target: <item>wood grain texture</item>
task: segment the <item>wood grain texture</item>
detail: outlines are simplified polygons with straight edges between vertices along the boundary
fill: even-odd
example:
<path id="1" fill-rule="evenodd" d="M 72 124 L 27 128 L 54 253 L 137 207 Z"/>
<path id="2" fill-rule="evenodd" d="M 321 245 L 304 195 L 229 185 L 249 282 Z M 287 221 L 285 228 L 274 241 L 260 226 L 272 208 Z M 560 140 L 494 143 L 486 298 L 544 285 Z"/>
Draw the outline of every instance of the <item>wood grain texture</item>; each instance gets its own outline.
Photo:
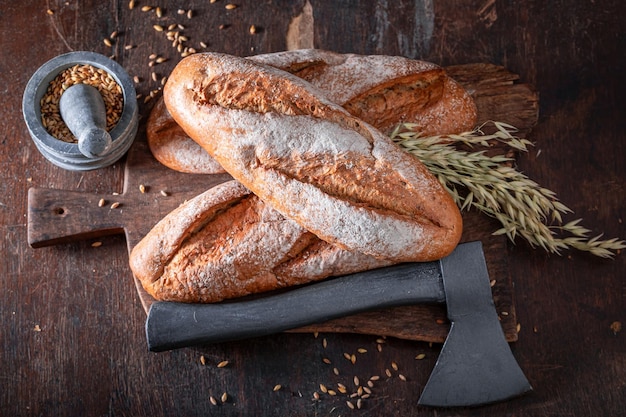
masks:
<path id="1" fill-rule="evenodd" d="M 194 47 L 205 41 L 211 50 L 246 55 L 284 50 L 289 22 L 302 11 L 305 1 L 242 2 L 235 11 L 224 10 L 224 2 L 193 2 L 195 17 L 189 21 L 175 13 L 182 3 L 165 0 L 159 3 L 167 13 L 159 20 L 153 12 L 129 11 L 126 1 L 43 2 L 30 0 L 2 7 L 6 30 L 0 40 L 3 117 L 0 121 L 0 256 L 0 287 L 0 416 L 126 416 L 209 415 L 244 416 L 268 415 L 543 416 L 620 415 L 626 407 L 626 362 L 624 331 L 614 333 L 610 324 L 626 320 L 623 253 L 614 260 L 601 260 L 574 251 L 551 257 L 520 242 L 506 245 L 508 270 L 514 286 L 514 307 L 522 330 L 512 350 L 535 389 L 530 396 L 478 409 L 436 410 L 417 407 L 417 399 L 437 358 L 441 345 L 387 337 L 378 352 L 377 336 L 354 334 L 284 334 L 253 340 L 157 354 L 147 353 L 143 324 L 146 317 L 128 269 L 126 238 L 120 235 L 101 237 L 101 247 L 92 247 L 92 239 L 31 250 L 27 240 L 27 195 L 31 187 L 68 190 L 108 197 L 124 191 L 125 160 L 99 171 L 79 173 L 60 170 L 47 162 L 31 143 L 20 111 L 21 95 L 30 76 L 48 59 L 70 50 L 91 50 L 116 57 L 129 73 L 142 78 L 136 89 L 144 96 L 160 87 L 160 80 L 179 59 L 164 36 L 154 31 L 152 24 L 180 22 Z M 315 46 L 340 52 L 400 54 L 417 53 L 419 44 L 424 58 L 445 66 L 483 62 L 497 64 L 518 75 L 521 83 L 533 85 L 539 95 L 539 122 L 528 135 L 536 144 L 535 151 L 518 159 L 518 168 L 553 191 L 576 212 L 567 219 L 583 217 L 587 228 L 625 238 L 624 201 L 626 178 L 623 106 L 620 102 L 626 91 L 623 26 L 624 5 L 618 0 L 582 2 L 572 0 L 504 2 L 474 0 L 425 2 L 383 1 L 324 2 L 312 0 Z M 312 398 L 320 383 L 336 389 L 339 382 L 354 390 L 353 376 L 365 382 L 371 375 L 381 375 L 361 410 L 349 411 L 342 395 Z M 432 6 L 433 26 L 427 42 L 411 43 L 424 25 L 415 24 L 418 3 Z M 151 52 L 170 57 L 169 61 L 149 68 Z M 101 41 L 116 29 L 121 34 L 111 50 Z M 209 396 L 219 397 L 227 391 L 228 403 L 214 407 Z M 143 124 L 152 105 L 140 99 Z M 247 30 L 251 23 L 262 29 L 253 37 Z M 355 354 L 355 364 L 344 358 L 344 353 Z M 224 369 L 215 367 L 222 359 L 230 362 Z M 150 81 L 153 70 L 159 81 Z"/>

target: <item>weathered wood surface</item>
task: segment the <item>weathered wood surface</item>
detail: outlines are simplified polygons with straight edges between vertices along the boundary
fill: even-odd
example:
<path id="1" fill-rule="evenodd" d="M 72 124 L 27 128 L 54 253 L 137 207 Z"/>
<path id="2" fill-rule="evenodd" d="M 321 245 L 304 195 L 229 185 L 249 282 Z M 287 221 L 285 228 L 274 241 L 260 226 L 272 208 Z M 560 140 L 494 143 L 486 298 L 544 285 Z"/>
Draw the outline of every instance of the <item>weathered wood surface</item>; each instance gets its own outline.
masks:
<path id="1" fill-rule="evenodd" d="M 514 284 L 514 307 L 521 330 L 513 351 L 534 388 L 532 395 L 479 409 L 432 410 L 415 406 L 418 396 L 436 360 L 440 345 L 388 337 L 379 353 L 375 336 L 355 334 L 284 334 L 247 341 L 155 354 L 146 352 L 144 328 L 145 315 L 128 267 L 126 239 L 120 234 L 99 238 L 103 246 L 92 248 L 93 239 L 34 249 L 27 244 L 27 190 L 34 187 L 109 195 L 124 192 L 125 160 L 104 170 L 82 173 L 64 171 L 49 164 L 32 145 L 20 113 L 21 95 L 30 76 L 48 59 L 71 50 L 88 50 L 114 55 L 130 74 L 142 78 L 137 88 L 144 96 L 158 87 L 178 59 L 164 33 L 154 31 L 153 24 L 181 23 L 192 47 L 206 41 L 210 50 L 246 55 L 284 50 L 289 45 L 313 46 L 340 52 L 397 54 L 427 59 L 445 66 L 491 62 L 519 75 L 520 83 L 534 86 L 540 97 L 539 122 L 527 136 L 537 144 L 535 151 L 518 159 L 519 169 L 555 192 L 576 212 L 567 219 L 583 217 L 587 227 L 610 236 L 626 237 L 623 219 L 626 171 L 622 96 L 626 93 L 622 2 L 530 1 L 511 3 L 489 1 L 359 2 L 241 2 L 236 10 L 225 10 L 225 2 L 159 2 L 165 13 L 161 19 L 152 11 L 128 10 L 128 1 L 26 2 L 6 4 L 1 13 L 7 26 L 0 41 L 3 114 L 0 126 L 2 261 L 0 311 L 0 415 L 112 416 L 205 415 L 471 415 L 490 416 L 619 415 L 626 407 L 626 359 L 624 335 L 613 322 L 624 322 L 624 255 L 605 261 L 575 251 L 552 257 L 521 242 L 506 244 L 508 271 Z M 349 411 L 342 395 L 311 399 L 321 383 L 334 388 L 341 382 L 353 390 L 353 375 L 364 381 L 374 374 L 382 376 L 361 410 Z M 170 58 L 168 62 L 148 67 L 151 52 Z M 219 397 L 227 391 L 228 403 L 214 407 L 209 397 Z M 114 30 L 119 34 L 112 49 L 102 43 Z M 140 99 L 143 124 L 152 105 Z M 192 20 L 175 12 L 181 7 L 194 9 Z M 344 352 L 357 355 L 355 365 L 343 358 Z M 221 360 L 230 360 L 226 368 L 215 367 Z M 253 36 L 248 30 L 253 23 L 259 30 Z"/>

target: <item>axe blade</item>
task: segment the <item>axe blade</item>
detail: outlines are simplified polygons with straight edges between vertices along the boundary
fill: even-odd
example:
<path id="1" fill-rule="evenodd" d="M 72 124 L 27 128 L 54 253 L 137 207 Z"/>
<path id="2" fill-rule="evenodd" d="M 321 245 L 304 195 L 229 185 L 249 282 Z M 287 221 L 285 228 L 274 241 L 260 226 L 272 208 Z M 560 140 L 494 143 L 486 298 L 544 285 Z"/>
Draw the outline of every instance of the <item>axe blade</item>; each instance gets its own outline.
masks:
<path id="1" fill-rule="evenodd" d="M 445 292 L 448 317 L 451 322 L 451 328 L 435 366 L 419 400 L 419 405 L 439 407 L 473 406 L 501 401 L 522 395 L 532 389 L 514 357 L 499 322 L 492 296 L 488 272 L 480 242 L 471 242 L 460 246 L 449 256 L 441 260 L 441 265 Z"/>

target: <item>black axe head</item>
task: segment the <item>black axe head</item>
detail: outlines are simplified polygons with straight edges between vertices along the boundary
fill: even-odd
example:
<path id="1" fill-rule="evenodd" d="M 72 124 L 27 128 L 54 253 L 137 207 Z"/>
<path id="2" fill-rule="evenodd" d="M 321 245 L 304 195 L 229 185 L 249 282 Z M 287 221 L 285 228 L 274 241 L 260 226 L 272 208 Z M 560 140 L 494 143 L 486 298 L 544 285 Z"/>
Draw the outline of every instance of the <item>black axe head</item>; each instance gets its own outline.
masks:
<path id="1" fill-rule="evenodd" d="M 451 328 L 435 366 L 419 400 L 419 405 L 444 407 L 473 406 L 501 401 L 521 395 L 532 389 L 514 357 L 504 335 L 493 301 L 488 272 L 480 242 L 471 242 L 458 246 L 451 255 L 441 260 L 441 265 L 448 317 L 451 322 Z"/>

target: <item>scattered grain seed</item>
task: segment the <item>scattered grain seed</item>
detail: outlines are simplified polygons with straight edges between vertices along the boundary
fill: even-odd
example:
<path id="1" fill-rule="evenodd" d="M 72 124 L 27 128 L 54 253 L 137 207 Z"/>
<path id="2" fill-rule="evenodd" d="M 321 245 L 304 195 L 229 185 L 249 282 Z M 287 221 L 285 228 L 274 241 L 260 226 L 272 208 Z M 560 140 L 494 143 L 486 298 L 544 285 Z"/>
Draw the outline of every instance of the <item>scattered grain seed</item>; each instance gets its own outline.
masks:
<path id="1" fill-rule="evenodd" d="M 322 343 L 322 345 L 324 349 L 327 348 L 327 339 L 325 338 L 323 338 Z"/>
<path id="2" fill-rule="evenodd" d="M 330 359 L 326 358 L 323 358 L 322 361 L 327 364 L 331 364 L 331 363 Z"/>
<path id="3" fill-rule="evenodd" d="M 613 322 L 612 322 L 610 326 L 609 326 L 612 332 L 616 335 L 622 330 L 622 323 L 619 321 L 615 321 Z M 536 326 L 534 329 L 536 334 Z"/>
<path id="4" fill-rule="evenodd" d="M 320 398 L 319 394 L 316 392 L 313 393 L 313 397 L 315 400 L 319 400 Z"/>
<path id="5" fill-rule="evenodd" d="M 361 409 L 362 405 L 362 398 L 358 398 L 360 399 L 357 399 L 357 401 L 356 405 L 357 409 Z"/>
<path id="6" fill-rule="evenodd" d="M 331 396 L 335 396 L 337 395 L 336 391 L 332 390 L 328 390 L 328 394 Z"/>
<path id="7" fill-rule="evenodd" d="M 377 381 L 381 378 L 377 375 L 375 375 L 369 378 L 371 379 L 368 380 L 373 381 Z"/>
<path id="8" fill-rule="evenodd" d="M 156 16 L 159 18 L 161 18 L 163 14 L 162 9 L 159 7 L 157 7 L 155 11 Z"/>
<path id="9" fill-rule="evenodd" d="M 203 48 L 207 48 L 207 43 L 203 42 L 200 42 L 200 46 Z"/>
<path id="10" fill-rule="evenodd" d="M 442 319 L 437 319 L 436 322 L 438 324 L 443 324 L 446 322 Z"/>
<path id="11" fill-rule="evenodd" d="M 387 370 L 386 368 L 385 373 L 387 376 L 387 377 L 391 377 L 392 375 L 391 371 L 388 369 Z"/>
<path id="12" fill-rule="evenodd" d="M 226 367 L 229 363 L 228 359 L 223 361 L 219 362 L 217 365 L 218 368 L 222 368 Z"/>
<path id="13" fill-rule="evenodd" d="M 112 47 L 112 43 L 110 39 L 106 38 L 103 41 L 104 44 L 109 47 Z"/>
<path id="14" fill-rule="evenodd" d="M 154 72 L 152 72 L 151 75 L 151 77 L 153 81 L 157 81 L 158 79 L 158 77 L 156 73 Z"/>
<path id="15" fill-rule="evenodd" d="M 101 198 L 98 203 L 99 208 L 100 207 L 104 207 L 104 206 L 106 203 L 105 199 L 103 198 Z"/>
<path id="16" fill-rule="evenodd" d="M 169 193 L 164 190 L 162 190 L 161 189 L 160 194 L 165 197 L 169 196 Z"/>
<path id="17" fill-rule="evenodd" d="M 421 360 L 425 358 L 427 354 L 421 353 L 419 354 L 414 358 L 417 360 Z"/>
<path id="18" fill-rule="evenodd" d="M 399 379 L 403 381 L 406 381 L 407 380 L 405 376 L 402 374 L 398 374 Z"/>
<path id="19" fill-rule="evenodd" d="M 344 384 L 339 383 L 337 384 L 338 388 L 338 391 L 343 394 L 345 394 L 347 393 L 347 389 Z"/>
<path id="20" fill-rule="evenodd" d="M 507 316 L 509 315 L 509 312 L 505 311 L 504 311 L 500 313 L 502 314 L 500 315 Z"/>
<path id="21" fill-rule="evenodd" d="M 129 50 L 134 48 L 136 46 L 129 44 L 127 45 L 125 45 L 124 48 L 125 50 Z"/>
<path id="22" fill-rule="evenodd" d="M 111 39 L 115 39 L 117 37 L 118 33 L 117 31 L 113 31 L 110 35 L 109 38 Z"/>
<path id="23" fill-rule="evenodd" d="M 257 29 L 255 25 L 251 25 L 249 28 L 249 33 L 251 34 L 255 34 L 257 33 Z"/>
<path id="24" fill-rule="evenodd" d="M 344 358 L 348 360 L 352 359 L 351 358 L 350 354 L 348 353 L 343 353 Z"/>
<path id="25" fill-rule="evenodd" d="M 516 329 L 517 333 L 520 333 L 521 329 L 521 323 L 517 323 Z"/>
<path id="26" fill-rule="evenodd" d="M 224 392 L 221 397 L 221 401 L 222 403 L 226 403 L 228 400 L 228 394 L 225 392 Z"/>
<path id="27" fill-rule="evenodd" d="M 167 61 L 168 59 L 164 57 L 158 57 L 155 62 L 158 64 L 162 63 Z"/>
<path id="28" fill-rule="evenodd" d="M 147 12 L 153 9 L 153 7 L 151 6 L 143 6 L 141 9 L 142 12 Z"/>
<path id="29" fill-rule="evenodd" d="M 120 205 L 120 203 L 118 202 L 113 202 L 115 203 L 111 204 L 110 208 L 113 209 L 115 209 L 119 207 Z"/>
<path id="30" fill-rule="evenodd" d="M 186 15 L 188 19 L 191 19 L 193 16 L 193 12 L 190 8 L 190 10 L 188 10 Z"/>
<path id="31" fill-rule="evenodd" d="M 367 353 L 367 349 L 363 348 L 359 348 L 358 350 L 357 348 L 357 352 L 361 354 Z"/>
<path id="32" fill-rule="evenodd" d="M 396 371 L 398 370 L 398 367 L 397 363 L 393 362 L 391 364 L 392 368 Z"/>
<path id="33" fill-rule="evenodd" d="M 156 30 L 158 32 L 163 32 L 164 30 L 164 28 L 160 25 L 153 25 L 154 30 Z"/>
<path id="34" fill-rule="evenodd" d="M 185 26 L 181 24 L 177 24 L 178 29 L 183 30 L 185 29 Z"/>
<path id="35" fill-rule="evenodd" d="M 217 406 L 218 404 L 217 399 L 215 397 L 211 396 L 210 397 L 209 399 L 212 405 Z"/>
<path id="36" fill-rule="evenodd" d="M 138 83 L 140 82 L 140 78 L 138 76 L 134 76 L 133 79 L 134 83 Z"/>
<path id="37" fill-rule="evenodd" d="M 229 26 L 225 24 L 220 24 L 218 27 L 219 30 L 222 30 L 227 28 Z"/>
<path id="38" fill-rule="evenodd" d="M 367 399 L 371 397 L 371 394 L 365 394 L 360 397 L 363 399 Z"/>
<path id="39" fill-rule="evenodd" d="M 238 6 L 235 4 L 229 3 L 225 5 L 225 9 L 229 10 L 233 10 L 237 8 Z"/>
<path id="40" fill-rule="evenodd" d="M 200 362 L 202 365 L 206 365 L 206 359 L 204 355 L 201 355 L 200 358 Z"/>
<path id="41" fill-rule="evenodd" d="M 319 387 L 321 392 L 323 393 L 327 393 L 328 391 L 327 387 L 323 384 L 320 384 Z"/>
<path id="42" fill-rule="evenodd" d="M 360 386 L 358 387 L 356 392 L 357 396 L 362 396 L 363 394 L 363 388 L 364 387 Z"/>
<path id="43" fill-rule="evenodd" d="M 496 283 L 496 280 L 494 279 L 490 281 L 490 287 L 494 287 Z"/>
<path id="44" fill-rule="evenodd" d="M 55 12 L 51 9 L 47 9 L 46 12 L 48 15 L 54 15 Z"/>
<path id="45" fill-rule="evenodd" d="M 360 385 L 360 381 L 358 377 L 356 376 L 354 376 L 353 381 L 354 385 L 358 387 Z"/>
<path id="46" fill-rule="evenodd" d="M 356 355 L 352 354 L 350 358 L 351 363 L 354 364 L 356 363 Z"/>
<path id="47" fill-rule="evenodd" d="M 128 4 L 128 8 L 131 10 L 133 10 L 135 5 L 135 1 L 134 0 L 130 0 Z"/>
<path id="48" fill-rule="evenodd" d="M 144 184 L 140 184 L 139 187 L 139 189 L 141 193 L 145 193 L 146 192 L 146 188 Z"/>
<path id="49" fill-rule="evenodd" d="M 376 338 L 376 343 L 381 344 L 385 343 L 387 342 L 383 339 L 382 338 L 378 338 L 377 340 Z"/>
<path id="50" fill-rule="evenodd" d="M 349 408 L 353 410 L 355 409 L 355 405 L 350 401 L 348 401 L 350 400 L 346 401 L 346 403 L 348 407 Z"/>
<path id="51" fill-rule="evenodd" d="M 382 352 L 382 344 L 377 344 L 377 348 L 378 352 Z"/>
<path id="52" fill-rule="evenodd" d="M 102 246 L 102 242 L 98 241 L 96 242 L 94 242 L 90 245 L 95 248 Z"/>
<path id="53" fill-rule="evenodd" d="M 334 367 L 333 369 L 333 373 L 336 375 L 339 375 L 339 371 L 338 368 Z"/>
<path id="54" fill-rule="evenodd" d="M 282 385 L 278 384 L 274 386 L 273 389 L 274 392 L 279 391 L 282 387 Z"/>
<path id="55" fill-rule="evenodd" d="M 151 60 L 154 60 L 159 56 L 155 53 L 151 53 L 153 54 L 150 54 L 148 58 Z"/>
<path id="56" fill-rule="evenodd" d="M 374 382 L 372 380 L 368 380 L 367 382 L 367 386 L 370 388 L 373 388 L 374 386 Z"/>

